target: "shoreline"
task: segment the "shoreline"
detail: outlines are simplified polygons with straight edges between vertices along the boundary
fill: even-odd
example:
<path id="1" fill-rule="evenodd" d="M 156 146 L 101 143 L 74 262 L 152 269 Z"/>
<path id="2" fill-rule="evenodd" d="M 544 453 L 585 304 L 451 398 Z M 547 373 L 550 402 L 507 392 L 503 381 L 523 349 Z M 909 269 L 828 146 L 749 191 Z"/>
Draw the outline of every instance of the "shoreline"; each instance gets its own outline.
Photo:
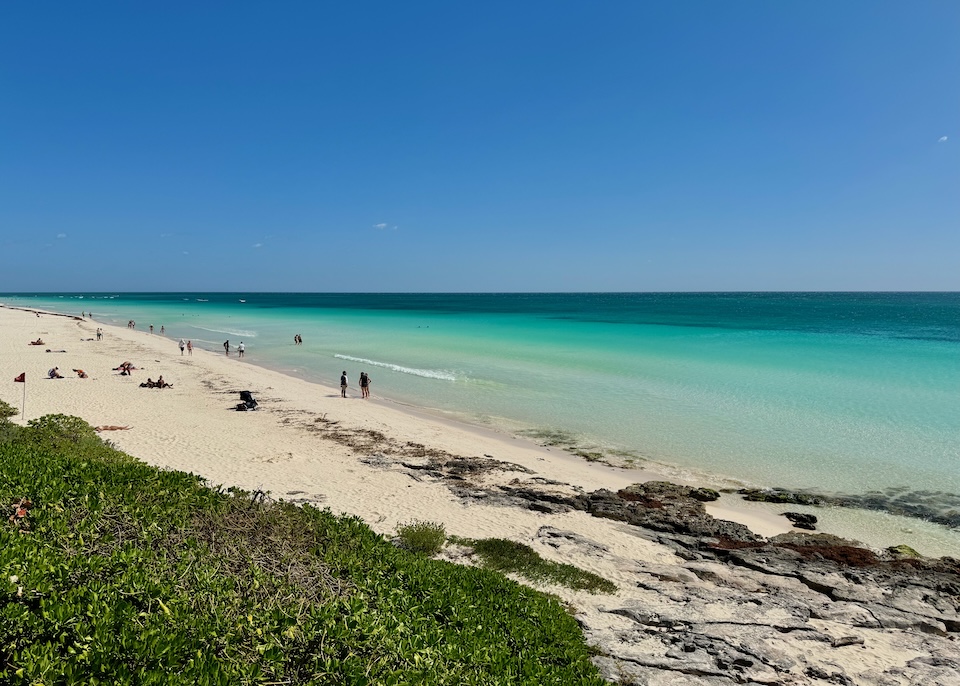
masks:
<path id="1" fill-rule="evenodd" d="M 581 485 L 586 488 L 609 487 L 623 487 L 639 481 L 658 480 L 671 480 L 695 487 L 704 486 L 731 485 L 733 480 L 724 480 L 720 483 L 686 479 L 667 465 L 652 463 L 657 469 L 623 467 L 602 462 L 591 462 L 557 446 L 551 447 L 542 445 L 532 438 L 513 434 L 445 415 L 440 411 L 416 406 L 374 394 L 370 401 L 363 404 L 390 412 L 393 421 L 403 423 L 406 417 L 431 426 L 430 431 L 437 438 L 448 432 L 459 434 L 456 441 L 464 441 L 478 455 L 499 452 L 506 454 L 517 452 L 524 456 L 520 461 L 526 466 L 536 462 L 551 461 L 564 472 L 572 471 L 586 477 Z M 92 338 L 97 327 L 104 329 L 104 343 L 109 338 L 127 340 L 154 354 L 169 358 L 181 358 L 175 340 L 168 337 L 52 311 L 0 305 L 0 309 L 42 314 L 38 321 L 25 317 L 28 324 L 42 325 L 44 316 L 53 316 L 85 326 L 89 329 L 87 338 Z M 359 397 L 349 396 L 343 404 L 338 389 L 264 365 L 196 347 L 193 359 L 215 363 L 218 376 L 228 371 L 220 366 L 221 362 L 236 367 L 237 371 L 274 375 L 308 389 L 317 389 L 322 396 L 334 400 L 337 407 L 362 402 Z M 740 498 L 725 498 L 722 507 L 739 522 L 766 536 L 791 530 L 790 522 L 778 515 L 766 512 L 761 508 L 737 508 L 734 501 Z M 141 368 L 133 377 L 138 383 L 151 375 L 151 369 Z M 123 439 L 112 433 L 111 438 L 122 448 Z M 137 452 L 130 452 L 140 459 L 151 461 Z M 85 363 L 91 374 L 94 364 Z M 173 379 L 166 372 L 162 371 L 168 381 Z M 47 345 L 61 346 L 45 340 Z M 97 343 L 94 339 L 83 343 Z M 124 422 L 111 422 L 116 426 Z"/>
<path id="2" fill-rule="evenodd" d="M 811 514 L 818 518 L 817 531 L 833 533 L 879 551 L 891 546 L 910 545 L 933 557 L 948 555 L 960 557 L 960 539 L 950 541 L 952 530 L 919 518 L 890 513 L 881 508 L 869 508 L 754 502 L 745 499 L 736 492 L 751 485 L 732 477 L 693 470 L 655 461 L 643 461 L 633 464 L 618 464 L 608 459 L 592 460 L 577 454 L 577 446 L 539 442 L 542 438 L 470 421 L 470 417 L 441 409 L 424 407 L 374 394 L 370 402 L 429 424 L 437 424 L 453 432 L 461 432 L 476 437 L 469 445 L 478 445 L 477 454 L 490 453 L 481 447 L 484 441 L 498 443 L 508 452 L 520 446 L 538 454 L 537 460 L 548 460 L 575 472 L 596 473 L 586 481 L 591 484 L 615 483 L 620 487 L 638 482 L 662 480 L 693 487 L 704 487 L 720 491 L 720 501 L 706 504 L 708 512 L 714 516 L 743 524 L 758 534 L 766 537 L 797 530 L 782 514 L 787 511 Z M 151 342 L 165 355 L 169 355 L 167 347 L 176 352 L 176 340 L 167 336 L 50 310 L 0 304 L 0 309 L 52 316 L 92 326 L 91 333 L 100 327 L 116 336 L 122 332 L 132 341 Z M 329 397 L 339 399 L 339 389 L 290 370 L 256 361 L 221 355 L 216 351 L 195 347 L 196 352 L 214 359 L 257 369 L 322 390 Z M 348 397 L 348 401 L 359 401 L 360 397 Z M 778 490 L 774 486 L 760 490 Z"/>

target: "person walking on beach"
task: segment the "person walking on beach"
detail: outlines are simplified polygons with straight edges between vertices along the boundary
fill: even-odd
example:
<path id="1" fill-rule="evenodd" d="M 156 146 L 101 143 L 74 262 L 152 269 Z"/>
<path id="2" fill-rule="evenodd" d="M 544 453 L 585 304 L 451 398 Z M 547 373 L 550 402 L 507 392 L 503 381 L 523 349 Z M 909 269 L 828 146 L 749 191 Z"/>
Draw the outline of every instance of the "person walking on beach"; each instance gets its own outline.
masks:
<path id="1" fill-rule="evenodd" d="M 237 349 L 238 355 L 238 357 L 243 357 L 245 348 L 244 343 L 241 341 Z"/>
<path id="2" fill-rule="evenodd" d="M 369 398 L 369 386 L 371 382 L 370 378 L 365 371 L 360 373 L 359 383 L 361 390 L 362 398 Z"/>
<path id="3" fill-rule="evenodd" d="M 102 328 L 98 327 L 96 331 L 96 337 L 99 342 L 102 338 Z"/>
<path id="4" fill-rule="evenodd" d="M 153 325 L 149 325 L 149 331 L 152 335 L 153 333 L 153 329 L 154 329 Z"/>
<path id="5" fill-rule="evenodd" d="M 230 347 L 229 340 L 228 340 L 224 342 L 223 346 L 225 350 L 225 354 L 229 357 L 229 351 Z"/>
<path id="6" fill-rule="evenodd" d="M 192 356 L 193 347 L 192 344 L 192 340 L 188 340 L 186 346 L 187 346 L 188 356 Z"/>
<path id="7" fill-rule="evenodd" d="M 160 329 L 160 331 L 161 335 L 165 335 L 165 327 L 162 325 Z"/>
<path id="8" fill-rule="evenodd" d="M 348 384 L 347 372 L 344 370 L 342 373 L 340 381 L 341 387 L 341 397 L 345 398 L 347 397 L 346 392 Z"/>
<path id="9" fill-rule="evenodd" d="M 183 356 L 185 348 L 185 341 L 181 338 L 179 341 L 179 348 L 181 352 L 181 356 Z"/>

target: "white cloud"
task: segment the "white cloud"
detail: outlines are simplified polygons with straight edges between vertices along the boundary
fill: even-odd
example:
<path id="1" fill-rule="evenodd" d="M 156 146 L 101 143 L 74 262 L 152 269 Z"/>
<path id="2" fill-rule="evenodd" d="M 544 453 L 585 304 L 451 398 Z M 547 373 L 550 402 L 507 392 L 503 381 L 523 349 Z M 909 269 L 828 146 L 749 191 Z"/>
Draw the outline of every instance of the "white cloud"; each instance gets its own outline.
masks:
<path id="1" fill-rule="evenodd" d="M 262 247 L 262 243 L 256 243 L 251 247 L 256 248 L 260 248 Z"/>
<path id="2" fill-rule="evenodd" d="M 373 225 L 373 227 L 374 228 L 381 230 L 388 228 L 388 225 L 385 223 L 380 223 Z"/>
<path id="3" fill-rule="evenodd" d="M 56 237 L 58 238 L 56 239 L 65 239 L 67 236 L 67 234 L 63 233 L 58 233 Z"/>
<path id="4" fill-rule="evenodd" d="M 187 251 L 183 251 L 182 254 L 185 255 L 189 255 L 189 252 Z"/>
<path id="5" fill-rule="evenodd" d="M 938 142 L 941 143 L 947 142 L 948 138 L 948 136 L 944 135 L 938 139 Z"/>

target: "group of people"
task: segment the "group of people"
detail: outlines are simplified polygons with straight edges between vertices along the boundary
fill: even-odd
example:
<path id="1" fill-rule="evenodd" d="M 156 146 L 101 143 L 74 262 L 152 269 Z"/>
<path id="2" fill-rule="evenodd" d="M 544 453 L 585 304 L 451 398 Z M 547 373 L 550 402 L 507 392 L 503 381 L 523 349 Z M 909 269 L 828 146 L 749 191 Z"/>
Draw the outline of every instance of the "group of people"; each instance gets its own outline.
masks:
<path id="1" fill-rule="evenodd" d="M 241 341 L 237 347 L 237 351 L 238 357 L 244 357 L 245 348 L 244 343 Z M 223 345 L 226 355 L 229 356 L 230 348 L 230 343 L 228 339 Z"/>
<path id="2" fill-rule="evenodd" d="M 103 335 L 102 328 L 98 327 L 96 331 L 96 336 L 97 342 L 101 340 Z"/>
<path id="3" fill-rule="evenodd" d="M 149 388 L 172 388 L 172 385 L 166 382 L 161 375 L 155 383 L 151 378 L 148 377 L 147 381 L 140 384 L 140 387 Z"/>
<path id="4" fill-rule="evenodd" d="M 298 333 L 299 334 L 295 334 L 294 339 L 295 345 L 302 345 L 302 338 L 300 334 Z"/>
<path id="5" fill-rule="evenodd" d="M 48 378 L 53 379 L 60 379 L 65 377 L 59 373 L 59 367 L 55 367 L 48 370 Z M 89 378 L 88 374 L 84 370 L 80 369 L 74 369 L 71 371 L 76 372 L 79 378 Z"/>
<path id="6" fill-rule="evenodd" d="M 181 338 L 178 345 L 182 356 L 184 353 L 185 348 L 188 352 L 188 354 L 192 356 L 193 347 L 192 344 L 192 340 L 186 340 L 186 344 L 182 338 Z"/>
<path id="7" fill-rule="evenodd" d="M 362 398 L 370 398 L 370 393 L 369 388 L 372 382 L 372 380 L 366 372 L 360 372 L 359 383 Z M 345 398 L 347 397 L 346 393 L 348 386 L 348 378 L 346 370 L 342 372 L 340 383 L 341 387 L 341 397 Z"/>

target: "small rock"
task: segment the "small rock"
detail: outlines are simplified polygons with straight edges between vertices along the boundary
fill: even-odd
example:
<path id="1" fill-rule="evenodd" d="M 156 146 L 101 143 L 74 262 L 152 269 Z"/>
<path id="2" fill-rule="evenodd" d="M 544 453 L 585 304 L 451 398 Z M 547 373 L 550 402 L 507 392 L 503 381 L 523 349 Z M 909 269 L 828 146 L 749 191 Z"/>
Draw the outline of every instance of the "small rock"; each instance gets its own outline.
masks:
<path id="1" fill-rule="evenodd" d="M 918 559 L 922 557 L 922 555 L 908 545 L 898 545 L 896 546 L 888 547 L 887 552 L 897 559 Z"/>
<path id="2" fill-rule="evenodd" d="M 807 530 L 816 530 L 817 517 L 815 515 L 793 512 L 786 512 L 782 514 L 792 523 L 794 527 Z"/>
<path id="3" fill-rule="evenodd" d="M 845 636 L 835 639 L 832 643 L 832 647 L 837 648 L 852 645 L 864 645 L 865 642 L 863 638 L 858 636 Z"/>

